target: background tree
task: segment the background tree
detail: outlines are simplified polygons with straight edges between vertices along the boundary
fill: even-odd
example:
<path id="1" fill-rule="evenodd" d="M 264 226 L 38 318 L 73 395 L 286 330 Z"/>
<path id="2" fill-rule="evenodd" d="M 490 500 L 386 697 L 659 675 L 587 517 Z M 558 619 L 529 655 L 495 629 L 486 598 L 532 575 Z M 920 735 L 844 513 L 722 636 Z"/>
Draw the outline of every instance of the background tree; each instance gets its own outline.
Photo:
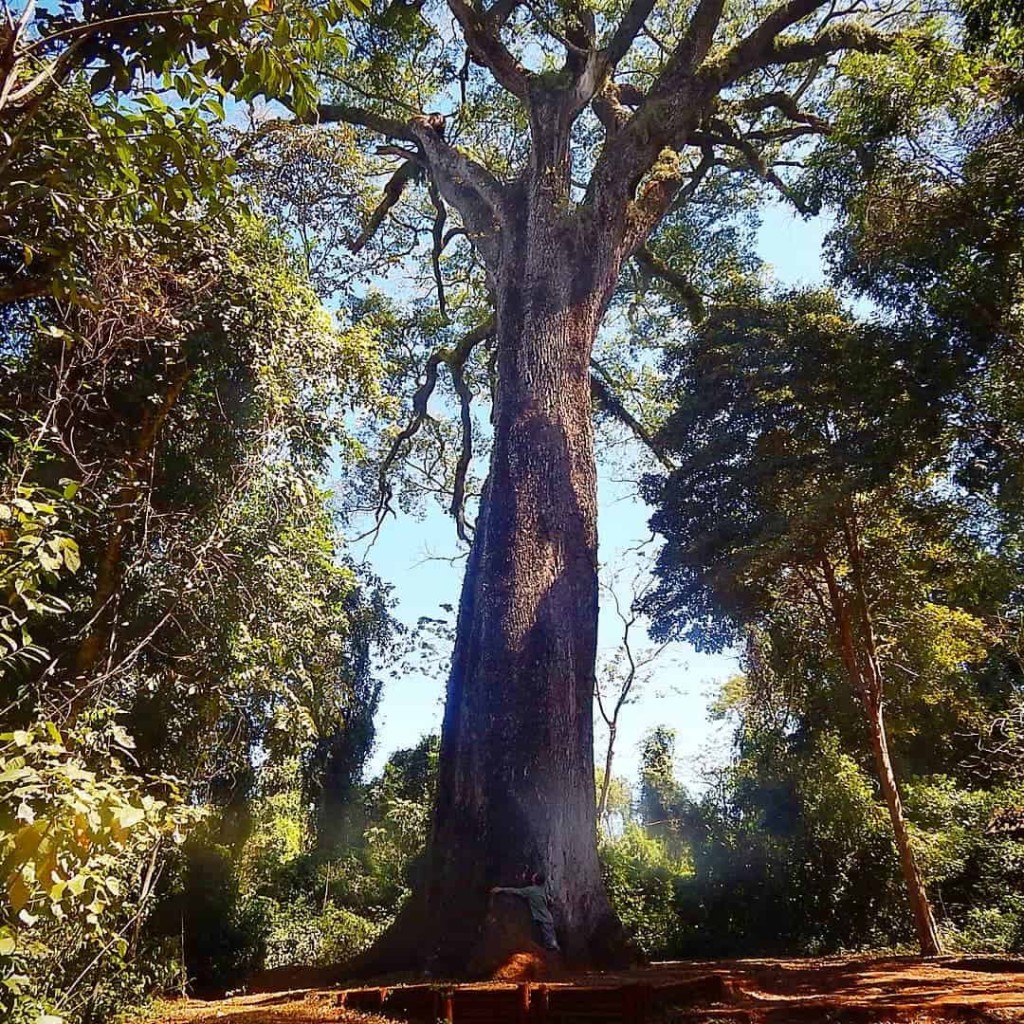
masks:
<path id="1" fill-rule="evenodd" d="M 664 429 L 665 442 L 679 457 L 679 468 L 649 490 L 660 506 L 651 523 L 667 538 L 657 567 L 662 583 L 655 596 L 658 625 L 663 634 L 685 629 L 697 643 L 715 650 L 731 640 L 741 624 L 785 623 L 791 651 L 808 646 L 839 662 L 835 667 L 863 706 L 879 784 L 887 805 L 923 953 L 934 954 L 940 946 L 899 797 L 882 705 L 899 701 L 897 676 L 946 691 L 946 709 L 971 714 L 956 697 L 955 677 L 962 667 L 985 657 L 987 639 L 979 593 L 959 588 L 987 553 L 970 539 L 968 517 L 928 477 L 942 469 L 942 425 L 929 390 L 913 372 L 916 358 L 914 334 L 851 322 L 827 295 L 798 294 L 736 311 L 717 310 L 673 362 L 679 405 Z M 1012 581 L 993 566 L 991 596 L 1004 597 Z M 931 364 L 943 356 L 928 344 Z"/>
<path id="2" fill-rule="evenodd" d="M 345 12 L 360 12 L 361 3 L 288 3 L 271 6 L 240 3 L 138 3 L 133 0 L 88 6 L 60 2 L 39 7 L 31 1 L 14 10 L 3 4 L 4 57 L 0 71 L 0 123 L 4 128 L 5 149 L 0 166 L 1 301 L 24 300 L 56 290 L 73 295 L 85 284 L 78 262 L 109 229 L 125 237 L 164 231 L 170 238 L 194 202 L 217 203 L 230 185 L 233 162 L 214 156 L 213 136 L 225 99 L 286 98 L 296 109 L 309 110 L 316 99 L 310 68 L 328 51 L 345 43 L 334 27 Z"/>
<path id="3" fill-rule="evenodd" d="M 179 876 L 186 890 L 217 876 L 226 932 L 216 933 L 194 899 L 187 925 L 239 944 L 265 915 L 242 901 L 237 877 L 268 762 L 303 762 L 308 769 L 303 831 L 331 846 L 334 811 L 361 776 L 379 686 L 369 654 L 387 645 L 391 627 L 384 590 L 348 560 L 323 475 L 331 458 L 359 459 L 361 447 L 341 426 L 354 404 L 378 402 L 373 329 L 336 319 L 320 305 L 286 244 L 248 211 L 204 117 L 220 116 L 210 102 L 200 112 L 137 92 L 141 77 L 165 67 L 156 58 L 91 97 L 80 75 L 132 50 L 113 44 L 71 74 L 46 101 L 16 112 L 18 133 L 6 162 L 11 291 L 2 294 L 3 462 L 3 681 L 4 759 L 14 781 L 31 771 L 38 780 L 31 804 L 4 788 L 4 834 L 25 826 L 55 837 L 4 863 L 0 966 L 15 1015 L 59 1007 L 70 1019 L 106 1015 L 165 977 L 183 921 L 174 920 L 170 954 L 153 912 Z M 67 805 L 98 806 L 93 859 L 78 863 Z M 180 800 L 207 812 L 202 832 L 179 858 L 177 840 L 196 823 L 176 807 Z M 195 978 L 253 961 L 228 950 L 218 963 L 190 960 Z M 80 35 L 71 25 L 55 30 L 55 48 Z M 204 78 L 204 104 L 220 87 Z M 102 808 L 123 809 L 123 823 Z"/>

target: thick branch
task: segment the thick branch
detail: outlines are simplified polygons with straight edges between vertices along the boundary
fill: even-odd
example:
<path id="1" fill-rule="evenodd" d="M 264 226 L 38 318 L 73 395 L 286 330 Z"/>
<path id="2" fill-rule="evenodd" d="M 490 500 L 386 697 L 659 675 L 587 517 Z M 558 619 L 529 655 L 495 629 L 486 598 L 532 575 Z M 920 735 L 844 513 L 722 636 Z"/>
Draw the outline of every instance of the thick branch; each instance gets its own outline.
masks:
<path id="1" fill-rule="evenodd" d="M 642 100 L 642 94 L 634 87 L 625 84 L 608 81 L 598 94 L 593 98 L 592 109 L 609 136 L 613 135 L 628 123 L 633 113 L 630 107 L 637 107 Z"/>
<path id="2" fill-rule="evenodd" d="M 825 6 L 826 0 L 790 0 L 771 12 L 760 25 L 734 46 L 732 50 L 723 63 L 723 67 L 735 69 L 735 74 L 730 73 L 726 77 L 726 81 L 735 81 L 736 77 L 759 65 L 765 54 L 770 52 L 778 35 L 821 7 Z"/>
<path id="3" fill-rule="evenodd" d="M 815 37 L 781 35 L 827 5 L 827 0 L 788 0 L 769 13 L 757 27 L 721 57 L 707 58 L 724 9 L 724 0 L 699 0 L 686 32 L 634 116 L 629 117 L 620 96 L 602 93 L 594 108 L 607 130 L 607 141 L 591 177 L 587 198 L 601 223 L 618 223 L 626 213 L 625 231 L 639 244 L 655 224 L 659 208 L 662 216 L 668 207 L 664 201 L 683 185 L 675 175 L 658 172 L 667 151 L 678 150 L 695 140 L 695 134 L 712 110 L 720 93 L 749 72 L 774 65 L 817 60 L 845 50 L 876 53 L 890 49 L 896 37 L 857 23 L 823 23 Z M 777 95 L 764 98 L 788 116 L 795 115 L 811 130 L 825 131 L 824 123 L 799 109 L 795 98 Z"/>
<path id="4" fill-rule="evenodd" d="M 823 4 L 826 0 L 791 0 L 775 10 L 744 40 L 736 46 L 724 62 L 715 62 L 714 71 L 702 73 L 698 70 L 707 56 L 724 10 L 724 0 L 699 0 L 685 33 L 626 131 L 607 147 L 594 173 L 595 197 L 604 191 L 615 205 L 629 200 L 633 185 L 654 163 L 664 148 L 676 149 L 684 145 L 690 132 L 699 124 L 702 110 L 710 104 L 730 75 L 733 62 L 738 67 L 763 54 L 779 33 Z"/>
<path id="5" fill-rule="evenodd" d="M 493 32 L 501 29 L 518 7 L 522 5 L 523 0 L 497 0 L 487 9 L 486 16 Z"/>
<path id="6" fill-rule="evenodd" d="M 464 335 L 452 349 L 441 348 L 430 355 L 424 368 L 424 380 L 414 393 L 412 400 L 412 417 L 391 443 L 378 472 L 379 499 L 377 513 L 377 528 L 391 509 L 390 502 L 393 491 L 387 478 L 392 466 L 401 454 L 403 448 L 418 432 L 428 417 L 428 402 L 436 387 L 439 368 L 442 363 L 446 364 L 452 373 L 454 385 L 462 406 L 463 444 L 456 472 L 455 487 L 459 499 L 457 512 L 454 494 L 452 508 L 462 540 L 466 525 L 463 516 L 466 476 L 471 456 L 471 437 L 467 432 L 471 426 L 468 404 L 472 397 L 464 380 L 463 369 L 474 347 L 494 335 L 496 321 L 491 317 Z"/>
<path id="7" fill-rule="evenodd" d="M 678 90 L 682 83 L 691 76 L 709 52 L 713 38 L 723 15 L 725 0 L 700 0 L 683 36 L 659 77 L 652 87 L 649 94 L 652 99 L 663 98 Z"/>
<path id="8" fill-rule="evenodd" d="M 876 54 L 890 52 L 898 39 L 898 34 L 880 32 L 862 24 L 844 23 L 830 26 L 813 39 L 777 39 L 765 64 L 775 65 L 802 62 L 845 51 L 851 51 Z"/>
<path id="9" fill-rule="evenodd" d="M 463 0 L 447 0 L 450 9 L 461 27 L 469 52 L 477 63 L 491 71 L 497 81 L 508 91 L 525 102 L 528 95 L 530 77 L 529 73 L 508 50 L 500 38 L 500 24 L 508 15 L 492 22 L 487 16 Z"/>
<path id="10" fill-rule="evenodd" d="M 341 122 L 367 128 L 384 136 L 414 142 L 418 140 L 408 124 L 393 118 L 347 104 L 334 102 L 319 104 L 315 112 L 299 118 L 303 123 L 322 123 Z"/>
<path id="11" fill-rule="evenodd" d="M 423 151 L 433 179 L 442 197 L 460 213 L 470 239 L 491 267 L 496 264 L 498 255 L 498 233 L 506 219 L 505 191 L 501 183 L 484 167 L 444 141 L 439 117 L 415 117 L 410 123 L 410 129 Z"/>
<path id="12" fill-rule="evenodd" d="M 889 52 L 898 36 L 881 32 L 861 23 L 845 22 L 830 25 L 812 38 L 772 36 L 754 43 L 755 32 L 736 47 L 715 71 L 714 77 L 724 86 L 732 83 L 751 71 L 766 67 L 808 61 L 845 51 L 876 53 Z"/>
<path id="13" fill-rule="evenodd" d="M 635 200 L 629 204 L 626 230 L 624 237 L 624 253 L 630 256 L 645 243 L 650 234 L 661 220 L 683 187 L 686 174 L 679 156 L 674 150 L 666 147 L 661 153 L 648 178 L 639 190 Z"/>
<path id="14" fill-rule="evenodd" d="M 656 0 L 631 0 L 630 4 L 603 51 L 603 61 L 607 71 L 611 72 L 623 58 L 639 33 L 654 7 Z"/>
<path id="15" fill-rule="evenodd" d="M 596 20 L 592 10 L 573 1 L 567 9 L 566 16 L 567 22 L 566 37 L 563 42 L 567 50 L 563 71 L 571 77 L 572 85 L 569 91 L 568 109 L 570 117 L 574 117 L 587 105 L 608 79 L 608 73 L 602 52 L 596 48 Z"/>
<path id="16" fill-rule="evenodd" d="M 610 131 L 621 126 L 628 117 L 621 105 L 638 106 L 643 96 L 635 95 L 630 102 L 622 93 L 622 86 L 615 87 L 609 93 L 610 76 L 641 30 L 654 7 L 654 0 L 633 0 L 602 53 L 589 98 L 601 93 L 600 107 L 595 103 L 595 113 Z M 679 77 L 691 70 L 705 55 L 721 17 L 725 0 L 701 0 L 690 22 L 687 32 L 649 93 L 652 97 L 669 92 L 678 84 Z M 609 100 L 620 103 L 618 110 L 613 106 L 609 115 Z"/>

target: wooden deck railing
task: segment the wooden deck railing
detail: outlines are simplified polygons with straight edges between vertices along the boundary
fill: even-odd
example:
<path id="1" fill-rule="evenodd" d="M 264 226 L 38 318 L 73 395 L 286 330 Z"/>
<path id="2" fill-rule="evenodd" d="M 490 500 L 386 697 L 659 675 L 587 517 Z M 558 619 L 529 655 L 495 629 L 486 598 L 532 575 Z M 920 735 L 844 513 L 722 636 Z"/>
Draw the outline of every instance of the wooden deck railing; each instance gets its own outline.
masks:
<path id="1" fill-rule="evenodd" d="M 354 989 L 339 993 L 339 1004 L 343 1007 L 380 1014 L 415 1024 L 601 1024 L 644 1024 L 655 1010 L 686 1007 L 699 1000 L 726 1001 L 729 995 L 727 983 L 719 975 L 710 976 L 662 986 L 639 983 L 614 986 L 579 988 L 539 983 L 524 983 L 516 986 L 448 988 L 423 985 Z"/>

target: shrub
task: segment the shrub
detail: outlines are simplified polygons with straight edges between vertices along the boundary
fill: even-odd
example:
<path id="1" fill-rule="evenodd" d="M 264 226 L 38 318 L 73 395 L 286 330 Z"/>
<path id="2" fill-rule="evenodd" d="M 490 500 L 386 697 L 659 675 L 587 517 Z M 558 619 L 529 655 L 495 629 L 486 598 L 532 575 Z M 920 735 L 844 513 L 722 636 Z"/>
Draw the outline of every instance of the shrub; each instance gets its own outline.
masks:
<path id="1" fill-rule="evenodd" d="M 678 943 L 679 920 L 675 904 L 675 894 L 678 881 L 692 873 L 687 861 L 673 858 L 662 840 L 647 835 L 642 824 L 628 823 L 619 837 L 603 839 L 600 849 L 605 884 L 613 906 L 624 926 L 644 956 L 653 958 L 670 956 Z"/>
<path id="2" fill-rule="evenodd" d="M 51 722 L 0 735 L 0 862 L 3 866 L 3 893 L 0 899 L 0 1007 L 8 1020 L 104 1018 L 107 1009 L 138 996 L 152 974 L 137 948 L 141 927 L 154 906 L 154 882 L 165 854 L 194 822 L 197 813 L 180 805 L 174 780 L 161 777 L 143 778 L 127 773 L 121 761 L 131 740 L 115 723 L 95 720 L 65 739 Z"/>

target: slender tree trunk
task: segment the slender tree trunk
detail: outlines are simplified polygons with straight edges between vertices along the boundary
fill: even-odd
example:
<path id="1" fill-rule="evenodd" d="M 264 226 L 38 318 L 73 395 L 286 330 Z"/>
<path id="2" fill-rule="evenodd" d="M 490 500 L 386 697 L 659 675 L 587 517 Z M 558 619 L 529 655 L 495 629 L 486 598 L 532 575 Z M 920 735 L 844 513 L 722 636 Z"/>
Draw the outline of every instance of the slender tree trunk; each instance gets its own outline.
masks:
<path id="1" fill-rule="evenodd" d="M 424 872 L 406 910 L 373 959 L 374 964 L 427 964 L 442 972 L 487 973 L 528 942 L 529 934 L 508 926 L 505 900 L 490 901 L 491 886 L 519 884 L 528 872 L 546 874 L 559 941 L 569 961 L 604 962 L 626 950 L 620 926 L 606 898 L 597 857 L 593 735 L 593 702 L 598 601 L 595 462 L 589 375 L 590 349 L 618 267 L 599 279 L 569 232 L 559 235 L 557 214 L 529 217 L 532 200 L 524 196 L 521 236 L 505 241 L 502 271 L 496 284 L 498 385 L 493 414 L 494 436 L 490 468 L 463 587 L 442 735 L 437 798 Z"/>
<path id="2" fill-rule="evenodd" d="M 931 907 L 913 848 L 889 751 L 883 711 L 883 680 L 875 652 L 874 635 L 866 615 L 866 607 L 859 564 L 854 574 L 857 598 L 854 603 L 859 612 L 862 627 L 868 630 L 863 651 L 859 650 L 853 624 L 850 605 L 841 592 L 830 562 L 825 557 L 822 561 L 828 587 L 841 656 L 851 685 L 860 698 L 866 713 L 877 777 L 889 813 L 904 882 L 913 917 L 922 955 L 933 956 L 942 954 L 941 944 Z"/>
<path id="3" fill-rule="evenodd" d="M 615 742 L 617 735 L 617 724 L 614 719 L 608 723 L 609 733 L 604 762 L 604 771 L 600 796 L 598 801 L 597 816 L 599 822 L 606 814 L 611 781 Z"/>
<path id="4" fill-rule="evenodd" d="M 914 919 L 921 952 L 924 956 L 936 956 L 942 953 L 941 943 L 930 904 L 915 856 L 889 752 L 881 700 L 865 700 L 876 770 L 889 813 L 906 888 Z"/>

